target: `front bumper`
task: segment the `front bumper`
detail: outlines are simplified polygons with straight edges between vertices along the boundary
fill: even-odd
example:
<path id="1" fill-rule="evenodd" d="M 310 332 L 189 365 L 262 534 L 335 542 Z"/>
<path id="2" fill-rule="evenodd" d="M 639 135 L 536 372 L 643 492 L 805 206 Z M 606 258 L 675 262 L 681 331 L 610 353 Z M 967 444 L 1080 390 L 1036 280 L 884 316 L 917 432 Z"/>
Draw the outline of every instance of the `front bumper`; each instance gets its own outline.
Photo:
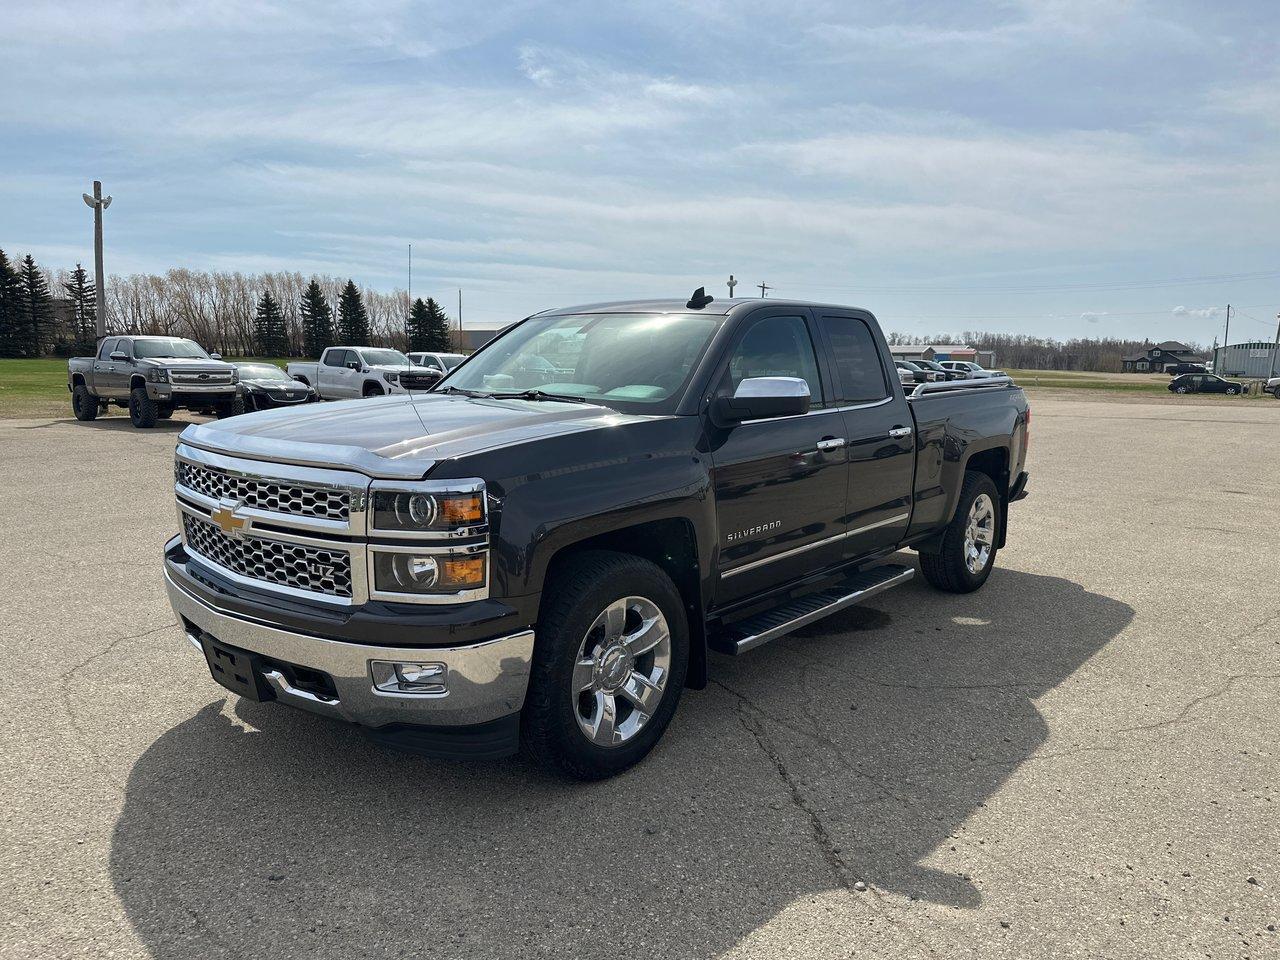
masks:
<path id="1" fill-rule="evenodd" d="M 149 381 L 147 385 L 147 392 L 149 397 L 160 402 L 207 402 L 211 403 L 233 400 L 237 394 L 239 388 L 234 384 L 219 384 L 207 385 L 188 383 L 175 384 Z"/>
<path id="2" fill-rule="evenodd" d="M 268 665 L 262 676 L 276 701 L 360 725 L 377 740 L 434 755 L 503 755 L 514 751 L 518 734 L 518 714 L 524 703 L 535 636 L 532 629 L 457 647 L 389 647 L 343 642 L 285 629 L 230 614 L 187 592 L 166 569 L 165 579 L 170 602 L 189 641 L 203 652 L 202 637 L 261 656 Z M 370 661 L 434 662 L 444 665 L 447 679 L 445 693 L 386 693 L 374 688 Z M 292 681 L 293 667 L 322 674 L 331 679 L 333 694 L 318 693 Z"/>

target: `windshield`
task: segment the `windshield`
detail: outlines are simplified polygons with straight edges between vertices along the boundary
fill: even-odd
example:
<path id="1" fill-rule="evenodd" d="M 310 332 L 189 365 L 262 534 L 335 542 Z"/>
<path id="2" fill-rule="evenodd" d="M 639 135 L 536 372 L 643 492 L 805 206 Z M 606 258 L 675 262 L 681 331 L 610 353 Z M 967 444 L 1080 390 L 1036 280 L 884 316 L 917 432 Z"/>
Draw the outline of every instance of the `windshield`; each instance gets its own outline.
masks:
<path id="1" fill-rule="evenodd" d="M 156 338 L 158 339 L 137 339 L 133 340 L 134 357 L 139 359 L 154 358 L 191 358 L 210 359 L 205 350 L 193 341 L 182 339 Z"/>
<path id="2" fill-rule="evenodd" d="M 439 358 L 446 370 L 452 370 L 466 358 L 462 355 L 452 354 L 440 354 Z"/>
<path id="3" fill-rule="evenodd" d="M 366 364 L 372 366 L 382 365 L 391 366 L 407 366 L 410 362 L 406 355 L 396 350 L 390 349 L 366 349 L 358 351 Z"/>
<path id="4" fill-rule="evenodd" d="M 279 368 L 273 365 L 261 364 L 248 365 L 244 364 L 237 364 L 241 380 L 277 380 L 293 382 L 292 378 Z"/>
<path id="5" fill-rule="evenodd" d="M 466 367 L 448 375 L 437 389 L 455 388 L 489 394 L 536 390 L 644 412 L 669 411 L 724 316 L 680 314 L 590 314 L 528 319 L 468 359 Z"/>

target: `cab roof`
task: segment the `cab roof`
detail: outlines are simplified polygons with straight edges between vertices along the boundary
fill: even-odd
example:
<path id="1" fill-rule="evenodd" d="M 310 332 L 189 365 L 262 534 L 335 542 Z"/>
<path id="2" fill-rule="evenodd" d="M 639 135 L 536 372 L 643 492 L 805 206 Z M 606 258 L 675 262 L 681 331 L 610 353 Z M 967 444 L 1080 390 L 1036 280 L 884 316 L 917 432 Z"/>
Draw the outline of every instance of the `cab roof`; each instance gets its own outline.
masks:
<path id="1" fill-rule="evenodd" d="M 687 298 L 617 301 L 599 302 L 545 310 L 533 315 L 538 317 L 571 315 L 591 313 L 698 313 L 714 315 L 726 315 L 740 308 L 745 309 L 762 305 L 805 307 L 822 307 L 846 310 L 854 309 L 865 312 L 864 308 L 819 302 L 776 298 L 717 298 L 700 309 L 689 308 Z"/>

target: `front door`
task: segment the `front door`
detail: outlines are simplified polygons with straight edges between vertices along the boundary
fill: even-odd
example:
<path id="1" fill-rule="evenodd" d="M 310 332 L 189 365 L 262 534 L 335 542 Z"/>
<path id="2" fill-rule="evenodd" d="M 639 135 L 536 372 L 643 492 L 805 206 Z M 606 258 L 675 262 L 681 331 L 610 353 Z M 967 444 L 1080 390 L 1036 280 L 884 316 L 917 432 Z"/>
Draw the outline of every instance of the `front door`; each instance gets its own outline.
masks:
<path id="1" fill-rule="evenodd" d="M 743 379 L 754 377 L 794 377 L 806 380 L 812 397 L 809 414 L 745 422 L 727 429 L 709 428 L 717 510 L 720 578 L 714 603 L 718 605 L 786 583 L 840 559 L 847 481 L 843 416 L 833 403 L 820 371 L 812 323 L 807 311 L 783 307 L 767 308 L 746 319 L 717 378 L 717 394 L 731 395 Z"/>
<path id="2" fill-rule="evenodd" d="M 890 381 L 891 358 L 881 350 L 868 318 L 857 314 L 821 310 L 820 327 L 826 338 L 833 369 L 833 385 L 843 418 L 849 463 L 845 543 L 845 558 L 858 557 L 896 547 L 905 536 L 910 521 L 916 457 L 913 415 L 904 393 Z"/>
<path id="3" fill-rule="evenodd" d="M 317 371 L 319 382 L 318 387 L 322 395 L 327 398 L 338 398 L 346 395 L 344 375 L 347 371 L 344 366 L 351 353 L 345 350 L 333 349 L 325 352 Z"/>

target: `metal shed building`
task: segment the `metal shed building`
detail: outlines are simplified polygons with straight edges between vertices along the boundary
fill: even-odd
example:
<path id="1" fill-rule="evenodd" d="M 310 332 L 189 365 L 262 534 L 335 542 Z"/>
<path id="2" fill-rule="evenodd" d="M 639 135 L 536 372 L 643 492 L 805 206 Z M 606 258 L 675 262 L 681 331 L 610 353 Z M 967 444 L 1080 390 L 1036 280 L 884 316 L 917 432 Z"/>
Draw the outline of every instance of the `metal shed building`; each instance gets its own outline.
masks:
<path id="1" fill-rule="evenodd" d="M 1238 377 L 1265 378 L 1280 375 L 1280 358 L 1276 357 L 1275 343 L 1266 341 L 1255 341 L 1218 347 L 1214 352 L 1213 371 L 1220 376 Z M 1273 367 L 1278 371 L 1272 373 Z"/>

